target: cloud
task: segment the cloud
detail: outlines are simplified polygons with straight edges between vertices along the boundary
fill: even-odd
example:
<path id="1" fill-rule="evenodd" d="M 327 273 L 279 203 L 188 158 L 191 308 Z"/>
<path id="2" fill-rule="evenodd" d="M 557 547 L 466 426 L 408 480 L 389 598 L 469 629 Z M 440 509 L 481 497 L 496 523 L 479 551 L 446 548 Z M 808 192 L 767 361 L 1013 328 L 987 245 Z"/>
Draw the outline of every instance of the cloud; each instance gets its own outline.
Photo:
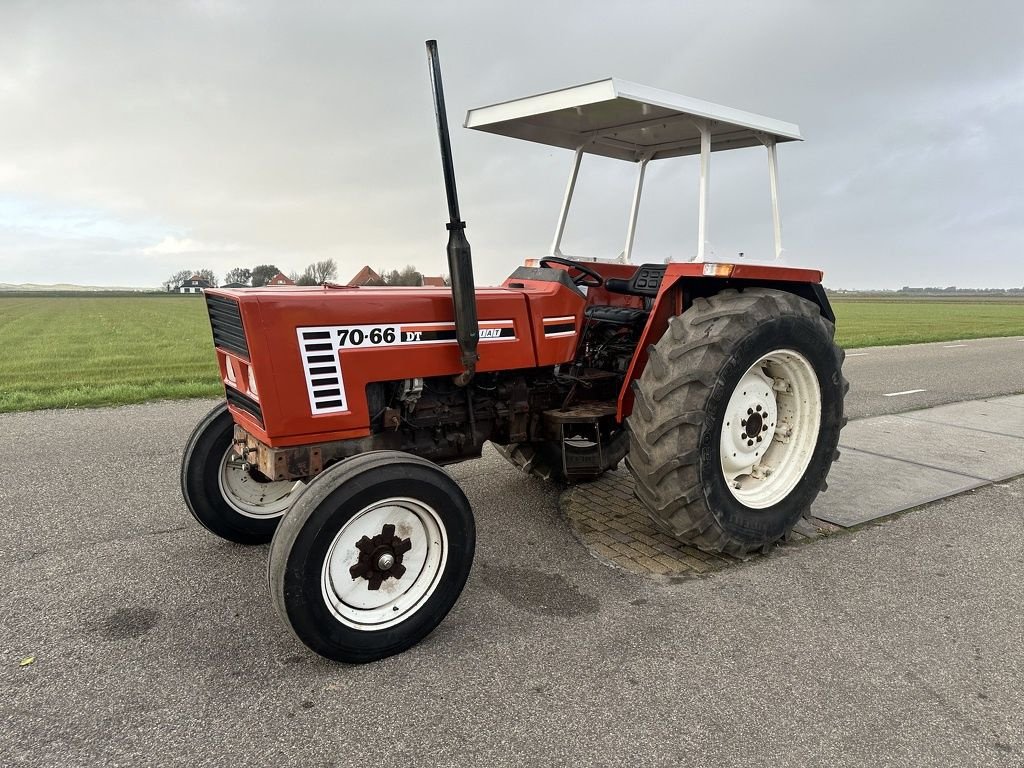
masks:
<path id="1" fill-rule="evenodd" d="M 242 247 L 236 244 L 215 244 L 207 243 L 188 238 L 165 237 L 158 243 L 143 249 L 142 253 L 146 255 L 159 255 L 163 256 L 170 255 L 185 255 L 235 253 L 242 251 Z"/>
<path id="2" fill-rule="evenodd" d="M 461 116 L 471 107 L 612 75 L 799 123 L 809 141 L 780 148 L 783 225 L 787 259 L 824 267 L 830 286 L 871 287 L 911 284 L 1023 285 L 1021 202 L 1024 65 L 1019 39 L 1024 9 L 1019 3 L 887 2 L 676 3 L 633 2 L 602 14 L 591 4 L 526 2 L 503 6 L 449 2 L 381 4 L 234 2 L 0 4 L 0 199 L 32 201 L 24 214 L 0 215 L 0 266 L 7 281 L 63 281 L 90 264 L 93 282 L 122 282 L 121 272 L 154 286 L 174 270 L 206 264 L 217 271 L 271 260 L 287 272 L 320 258 L 335 257 L 344 275 L 364 265 L 399 267 L 412 262 L 428 273 L 444 272 L 444 202 L 422 40 L 439 36 L 460 195 L 480 281 L 499 281 L 523 258 L 542 255 L 549 244 L 572 153 L 461 130 Z M 718 254 L 769 255 L 771 242 L 763 150 L 716 154 L 713 164 L 711 238 Z M 651 164 L 634 257 L 652 261 L 692 255 L 696 216 L 694 163 L 683 160 Z M 572 254 L 615 255 L 622 247 L 634 169 L 585 161 L 565 249 Z"/>

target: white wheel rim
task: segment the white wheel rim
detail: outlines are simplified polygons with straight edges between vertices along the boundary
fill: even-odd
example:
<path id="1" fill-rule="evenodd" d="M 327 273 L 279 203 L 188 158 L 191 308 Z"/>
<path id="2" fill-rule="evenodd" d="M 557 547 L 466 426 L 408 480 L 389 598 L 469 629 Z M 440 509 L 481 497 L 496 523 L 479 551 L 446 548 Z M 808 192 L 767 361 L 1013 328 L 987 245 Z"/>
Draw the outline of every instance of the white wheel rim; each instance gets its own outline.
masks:
<path id="1" fill-rule="evenodd" d="M 727 405 L 721 428 L 720 459 L 727 486 L 734 497 L 748 508 L 763 509 L 779 503 L 794 489 L 806 471 L 817 443 L 821 420 L 821 392 L 814 369 L 806 358 L 792 350 L 776 350 L 765 355 L 752 365 L 740 379 Z"/>
<path id="2" fill-rule="evenodd" d="M 364 631 L 375 631 L 393 626 L 405 620 L 420 609 L 437 588 L 447 560 L 448 542 L 444 526 L 435 510 L 419 500 L 396 497 L 382 500 L 366 507 L 350 519 L 337 534 L 329 549 L 323 565 L 321 582 L 324 601 L 335 617 L 345 626 Z M 365 537 L 371 540 L 382 533 L 386 526 L 394 526 L 394 538 L 409 541 L 409 549 L 395 558 L 404 571 L 399 577 L 389 575 L 381 581 L 377 589 L 369 588 L 372 582 L 364 576 L 353 576 L 351 571 L 360 561 L 361 551 L 357 544 Z M 379 554 L 373 554 L 370 559 L 378 563 Z"/>
<path id="3" fill-rule="evenodd" d="M 229 446 L 222 459 L 218 475 L 218 484 L 223 498 L 232 509 L 245 517 L 267 519 L 281 516 L 290 505 L 291 495 L 296 483 L 292 481 L 261 481 L 254 478 L 241 460 L 234 452 L 233 447 Z"/>

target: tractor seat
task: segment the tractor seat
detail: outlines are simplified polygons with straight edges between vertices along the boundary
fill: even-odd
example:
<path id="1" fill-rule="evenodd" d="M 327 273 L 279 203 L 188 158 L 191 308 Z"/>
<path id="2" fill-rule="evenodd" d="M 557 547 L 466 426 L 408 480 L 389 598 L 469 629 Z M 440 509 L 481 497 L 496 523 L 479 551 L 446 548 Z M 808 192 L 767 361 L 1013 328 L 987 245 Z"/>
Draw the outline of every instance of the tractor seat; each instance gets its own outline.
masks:
<path id="1" fill-rule="evenodd" d="M 649 310 L 628 307 L 605 305 L 592 305 L 585 308 L 584 314 L 587 319 L 594 321 L 626 326 L 637 324 L 646 323 L 649 314 Z"/>

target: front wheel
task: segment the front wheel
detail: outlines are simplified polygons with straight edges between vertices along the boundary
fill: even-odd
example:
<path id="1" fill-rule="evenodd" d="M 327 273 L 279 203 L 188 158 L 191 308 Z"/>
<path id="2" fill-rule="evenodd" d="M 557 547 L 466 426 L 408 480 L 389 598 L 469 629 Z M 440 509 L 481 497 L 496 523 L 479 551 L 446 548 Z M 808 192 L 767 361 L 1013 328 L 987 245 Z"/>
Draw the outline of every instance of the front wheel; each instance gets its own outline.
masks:
<path id="1" fill-rule="evenodd" d="M 834 327 L 813 303 L 783 291 L 752 287 L 743 291 L 727 290 L 707 299 L 699 298 L 680 316 L 671 319 L 668 330 L 651 350 L 649 361 L 635 388 L 636 400 L 629 422 L 632 441 L 627 463 L 636 481 L 636 491 L 656 524 L 681 540 L 705 550 L 740 555 L 762 548 L 785 536 L 802 516 L 807 516 L 835 458 L 843 416 L 843 400 L 848 386 L 841 372 L 843 352 L 833 341 Z"/>
<path id="2" fill-rule="evenodd" d="M 475 526 L 470 505 L 461 489 L 445 471 L 425 459 L 394 451 L 377 451 L 346 459 L 319 475 L 298 495 L 272 541 L 269 563 L 270 591 L 278 614 L 295 636 L 311 650 L 329 659 L 351 663 L 368 663 L 404 651 L 426 637 L 454 607 L 468 577 L 475 548 Z"/>
<path id="3" fill-rule="evenodd" d="M 242 544 L 269 543 L 282 516 L 289 506 L 295 485 L 295 481 L 271 481 L 237 457 L 233 449 L 234 423 L 226 404 L 222 403 L 206 415 L 195 428 L 186 445 L 181 468 L 180 479 L 183 497 L 192 515 L 208 530 L 224 539 Z"/>

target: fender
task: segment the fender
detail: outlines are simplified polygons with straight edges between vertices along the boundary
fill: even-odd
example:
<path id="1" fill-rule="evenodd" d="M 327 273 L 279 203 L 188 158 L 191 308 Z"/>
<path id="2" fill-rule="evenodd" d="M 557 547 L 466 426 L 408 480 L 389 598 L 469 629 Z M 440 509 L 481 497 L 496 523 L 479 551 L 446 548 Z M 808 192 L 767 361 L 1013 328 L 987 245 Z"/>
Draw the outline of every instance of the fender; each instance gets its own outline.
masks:
<path id="1" fill-rule="evenodd" d="M 631 414 L 634 402 L 633 383 L 642 375 L 648 360 L 650 347 L 658 342 L 667 329 L 671 317 L 681 314 L 698 298 L 711 296 L 727 288 L 767 287 L 792 293 L 815 303 L 824 317 L 834 324 L 835 316 L 821 283 L 824 274 L 818 270 L 758 265 L 686 262 L 668 264 L 650 314 L 631 361 L 618 399 L 616 416 L 620 423 Z"/>

